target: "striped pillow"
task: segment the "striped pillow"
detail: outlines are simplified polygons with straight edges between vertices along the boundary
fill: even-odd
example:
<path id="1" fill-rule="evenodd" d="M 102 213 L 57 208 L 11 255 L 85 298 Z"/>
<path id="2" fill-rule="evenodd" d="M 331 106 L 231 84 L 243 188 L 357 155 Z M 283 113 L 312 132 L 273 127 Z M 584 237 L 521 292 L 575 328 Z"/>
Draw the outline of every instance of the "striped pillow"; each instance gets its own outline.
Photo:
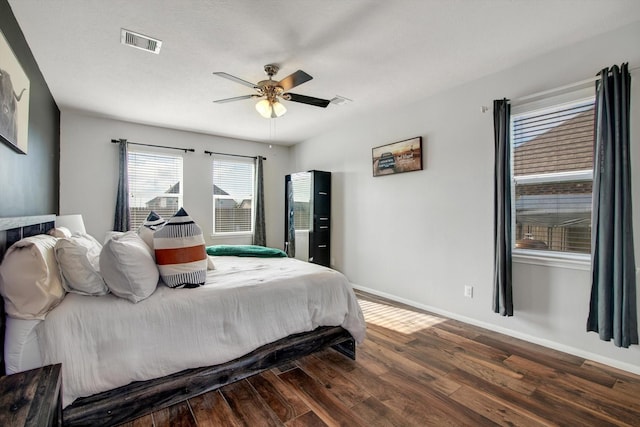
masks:
<path id="1" fill-rule="evenodd" d="M 166 285 L 172 288 L 191 288 L 203 285 L 206 279 L 207 265 L 207 257 L 202 229 L 195 223 L 182 207 L 173 217 L 169 219 L 163 227 L 155 232 L 153 241 L 157 265 L 162 279 Z"/>
<path id="2" fill-rule="evenodd" d="M 137 232 L 142 239 L 149 247 L 153 254 L 154 248 L 153 240 L 155 232 L 164 226 L 167 221 L 155 212 L 151 210 L 146 219 L 143 223 L 139 228 Z"/>
<path id="3" fill-rule="evenodd" d="M 167 221 L 154 211 L 150 211 L 150 212 L 145 220 L 143 224 L 143 226 L 153 230 L 156 230 L 162 227 Z"/>

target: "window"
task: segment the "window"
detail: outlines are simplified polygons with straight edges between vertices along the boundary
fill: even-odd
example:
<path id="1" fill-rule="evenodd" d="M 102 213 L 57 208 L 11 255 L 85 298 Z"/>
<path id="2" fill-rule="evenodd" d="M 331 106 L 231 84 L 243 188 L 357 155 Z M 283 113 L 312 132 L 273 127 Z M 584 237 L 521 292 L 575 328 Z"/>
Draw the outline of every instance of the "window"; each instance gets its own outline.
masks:
<path id="1" fill-rule="evenodd" d="M 298 231 L 307 231 L 310 229 L 311 217 L 310 205 L 311 193 L 311 174 L 307 172 L 293 173 L 291 177 L 293 184 L 294 214 L 294 228 Z"/>
<path id="2" fill-rule="evenodd" d="M 213 226 L 214 234 L 234 233 L 251 234 L 253 230 L 253 206 L 254 184 L 254 163 L 251 159 L 243 160 L 214 159 L 212 164 L 213 174 Z"/>
<path id="3" fill-rule="evenodd" d="M 131 230 L 136 230 L 141 226 L 151 210 L 166 218 L 173 216 L 182 205 L 182 188 L 183 160 L 181 156 L 163 155 L 146 152 L 129 151 L 128 158 L 128 170 L 131 224 Z"/>
<path id="4" fill-rule="evenodd" d="M 513 235 L 515 249 L 521 249 L 567 253 L 589 254 L 591 243 L 591 204 L 593 168 L 594 126 L 594 97 L 576 99 L 585 92 L 574 94 L 573 102 L 556 102 L 523 111 L 513 110 L 511 119 L 512 139 L 512 151 L 513 205 L 515 224 Z"/>

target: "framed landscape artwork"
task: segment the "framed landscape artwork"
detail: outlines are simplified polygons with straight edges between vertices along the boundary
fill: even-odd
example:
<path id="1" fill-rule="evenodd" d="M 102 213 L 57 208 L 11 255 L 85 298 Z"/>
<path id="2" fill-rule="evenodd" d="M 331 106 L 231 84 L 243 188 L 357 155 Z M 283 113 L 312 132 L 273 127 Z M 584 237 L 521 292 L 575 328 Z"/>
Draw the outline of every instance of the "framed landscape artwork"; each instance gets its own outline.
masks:
<path id="1" fill-rule="evenodd" d="M 422 136 L 377 147 L 372 149 L 372 156 L 373 176 L 387 175 L 418 170 L 422 170 Z"/>
<path id="2" fill-rule="evenodd" d="M 29 112 L 30 82 L 1 31 L 0 34 L 0 140 L 19 153 L 27 154 Z"/>

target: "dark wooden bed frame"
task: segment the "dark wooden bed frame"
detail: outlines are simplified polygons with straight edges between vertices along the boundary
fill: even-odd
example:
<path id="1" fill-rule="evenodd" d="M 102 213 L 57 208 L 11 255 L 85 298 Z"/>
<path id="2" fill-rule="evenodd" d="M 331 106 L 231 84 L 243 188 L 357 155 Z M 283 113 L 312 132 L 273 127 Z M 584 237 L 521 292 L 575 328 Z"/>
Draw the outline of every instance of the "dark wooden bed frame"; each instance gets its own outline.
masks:
<path id="1" fill-rule="evenodd" d="M 77 399 L 74 403 L 63 410 L 63 421 L 65 426 L 98 425 L 116 425 L 136 418 L 180 402 L 272 368 L 277 367 L 326 348 L 332 347 L 355 360 L 355 343 L 350 334 L 341 327 L 322 327 L 311 332 L 293 335 L 266 345 L 242 357 L 220 365 L 191 369 L 157 379 L 141 382 L 135 382 L 125 386 L 84 398 Z"/>
<path id="2" fill-rule="evenodd" d="M 348 331 L 338 326 L 325 326 L 309 332 L 292 335 L 259 348 L 250 353 L 239 358 L 223 364 L 186 370 L 156 379 L 134 383 L 88 397 L 77 399 L 63 410 L 63 422 L 65 426 L 103 425 L 108 426 L 120 424 L 199 395 L 272 368 L 281 366 L 300 358 L 330 347 L 355 360 L 355 341 Z M 0 218 L 0 260 L 10 245 L 24 237 L 45 233 L 54 226 L 55 215 L 14 218 Z M 4 343 L 4 303 L 2 300 L 1 319 L 1 342 Z M 4 344 L 0 357 L 4 375 Z"/>

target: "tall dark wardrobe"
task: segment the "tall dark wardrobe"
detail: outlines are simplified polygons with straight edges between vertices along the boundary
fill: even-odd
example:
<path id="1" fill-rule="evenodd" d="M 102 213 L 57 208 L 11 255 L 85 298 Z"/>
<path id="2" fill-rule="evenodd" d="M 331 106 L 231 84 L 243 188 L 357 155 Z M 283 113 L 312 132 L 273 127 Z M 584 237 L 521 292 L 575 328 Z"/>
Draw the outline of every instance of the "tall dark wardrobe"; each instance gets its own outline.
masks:
<path id="1" fill-rule="evenodd" d="M 330 248 L 331 178 L 331 172 L 313 170 L 291 174 L 285 177 L 285 249 L 290 256 L 294 256 L 296 251 L 306 250 L 299 245 L 307 243 L 304 239 L 295 240 L 295 231 L 308 231 L 308 261 L 329 267 L 331 259 Z"/>

